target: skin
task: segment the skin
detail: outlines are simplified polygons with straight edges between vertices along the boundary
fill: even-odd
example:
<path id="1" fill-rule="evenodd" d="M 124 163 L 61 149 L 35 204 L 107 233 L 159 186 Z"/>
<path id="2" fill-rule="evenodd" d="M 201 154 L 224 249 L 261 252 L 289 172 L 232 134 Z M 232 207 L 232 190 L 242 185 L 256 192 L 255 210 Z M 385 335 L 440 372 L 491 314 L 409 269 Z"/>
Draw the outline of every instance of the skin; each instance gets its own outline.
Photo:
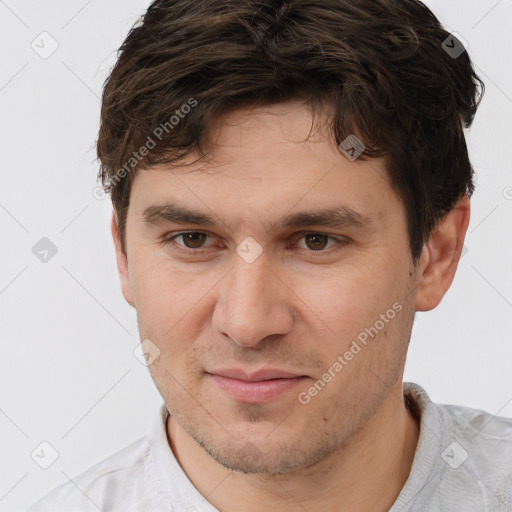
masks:
<path id="1" fill-rule="evenodd" d="M 419 425 L 403 402 L 402 381 L 406 353 L 415 312 L 436 308 L 453 280 L 469 220 L 469 199 L 464 196 L 431 235 L 416 266 L 411 258 L 404 207 L 390 183 L 382 159 L 348 161 L 320 126 L 310 134 L 312 119 L 309 110 L 297 100 L 254 108 L 243 108 L 219 117 L 211 128 L 209 158 L 196 163 L 192 157 L 179 167 L 161 165 L 138 173 L 132 184 L 126 231 L 126 256 L 121 249 L 115 214 L 112 219 L 112 230 L 124 299 L 136 309 L 141 339 L 149 339 L 162 352 L 148 368 L 170 414 L 167 429 L 170 446 L 187 476 L 208 501 L 223 512 L 254 511 L 359 511 L 386 511 L 391 507 L 408 477 L 418 440 Z M 226 394 L 207 372 L 234 367 L 254 371 L 272 366 L 308 377 L 272 401 L 261 404 L 243 403 Z M 266 225 L 290 213 L 344 205 L 373 220 L 370 227 L 347 226 L 342 229 L 311 225 L 274 231 Z M 299 393 L 309 391 L 366 327 L 372 326 L 397 302 L 402 308 L 334 378 L 305 405 L 298 401 Z M 171 200 L 215 216 L 218 225 L 207 227 L 195 224 L 145 223 L 141 214 L 151 205 Z M 255 238 L 263 252 L 250 264 L 237 254 L 236 248 L 249 236 Z M 203 232 L 209 236 L 191 241 L 181 237 L 165 245 L 161 239 L 186 230 Z M 311 240 L 307 235 L 316 233 L 347 241 L 343 246 L 326 237 Z"/>

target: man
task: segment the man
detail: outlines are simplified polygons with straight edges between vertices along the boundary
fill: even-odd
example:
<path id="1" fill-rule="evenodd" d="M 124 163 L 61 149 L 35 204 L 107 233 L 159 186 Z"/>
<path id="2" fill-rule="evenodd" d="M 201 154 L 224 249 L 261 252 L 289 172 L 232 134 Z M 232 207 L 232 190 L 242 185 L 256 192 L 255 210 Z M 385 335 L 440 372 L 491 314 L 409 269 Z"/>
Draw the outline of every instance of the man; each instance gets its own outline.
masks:
<path id="1" fill-rule="evenodd" d="M 102 179 L 113 200 L 112 232 L 124 298 L 136 309 L 141 339 L 151 375 L 164 401 L 152 433 L 50 493 L 29 511 L 292 511 L 512 511 L 512 420 L 461 407 L 434 405 L 420 386 L 401 382 L 415 312 L 435 309 L 452 283 L 469 221 L 473 176 L 462 129 L 472 122 L 484 88 L 460 42 L 443 28 L 431 12 L 417 0 L 222 0 L 156 0 L 127 37 L 104 88 L 98 148 Z"/>

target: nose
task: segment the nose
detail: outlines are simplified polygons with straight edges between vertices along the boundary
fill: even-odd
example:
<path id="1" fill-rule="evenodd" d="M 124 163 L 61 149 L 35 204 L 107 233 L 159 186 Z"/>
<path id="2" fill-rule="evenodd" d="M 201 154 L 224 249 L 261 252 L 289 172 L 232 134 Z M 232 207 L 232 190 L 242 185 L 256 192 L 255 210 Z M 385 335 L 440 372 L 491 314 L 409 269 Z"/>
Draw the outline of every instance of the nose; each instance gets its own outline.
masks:
<path id="1" fill-rule="evenodd" d="M 212 319 L 214 330 L 228 337 L 239 345 L 248 348 L 257 348 L 260 343 L 270 336 L 287 334 L 292 328 L 293 323 L 292 304 L 293 293 L 278 276 L 278 271 L 270 269 L 266 258 L 262 255 L 252 263 L 248 263 L 240 258 L 236 259 L 234 267 L 223 282 Z"/>

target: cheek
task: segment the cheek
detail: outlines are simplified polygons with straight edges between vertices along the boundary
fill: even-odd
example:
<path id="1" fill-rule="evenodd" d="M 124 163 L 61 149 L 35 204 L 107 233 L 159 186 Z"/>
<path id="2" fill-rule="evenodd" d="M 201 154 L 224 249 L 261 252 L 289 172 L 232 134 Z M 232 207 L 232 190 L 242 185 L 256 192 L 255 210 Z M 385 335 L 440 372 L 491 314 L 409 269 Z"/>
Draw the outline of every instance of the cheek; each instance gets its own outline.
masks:
<path id="1" fill-rule="evenodd" d="M 187 302 L 191 303 L 195 295 L 194 286 L 197 281 L 191 274 L 181 271 L 171 264 L 168 259 L 162 257 L 156 258 L 152 251 L 141 251 L 140 255 L 133 263 L 131 267 L 131 280 L 135 301 L 137 305 L 137 310 L 141 312 L 146 319 L 149 315 L 155 322 L 160 318 L 169 320 L 174 316 L 183 315 L 183 310 L 190 306 Z"/>
<path id="2" fill-rule="evenodd" d="M 310 328 L 317 332 L 321 332 L 327 341 L 332 340 L 332 345 L 338 349 L 343 348 L 339 344 L 349 344 L 359 334 L 379 320 L 381 314 L 385 314 L 401 296 L 400 287 L 398 276 L 394 276 L 389 272 L 385 273 L 377 269 L 363 268 L 341 267 L 323 276 L 317 275 L 314 279 L 308 278 L 298 282 L 293 291 L 303 300 L 301 308 L 309 320 Z M 391 310 L 390 317 L 395 312 Z"/>
<path id="3" fill-rule="evenodd" d="M 183 359 L 195 357 L 199 342 L 204 339 L 204 315 L 209 303 L 208 291 L 212 292 L 219 277 L 210 273 L 200 275 L 189 271 L 185 272 L 170 263 L 168 259 L 151 260 L 149 253 L 146 258 L 141 257 L 133 267 L 132 280 L 139 328 L 142 339 L 149 339 L 156 344 L 161 352 L 160 361 L 165 361 L 166 366 L 176 368 L 178 359 L 183 366 Z"/>

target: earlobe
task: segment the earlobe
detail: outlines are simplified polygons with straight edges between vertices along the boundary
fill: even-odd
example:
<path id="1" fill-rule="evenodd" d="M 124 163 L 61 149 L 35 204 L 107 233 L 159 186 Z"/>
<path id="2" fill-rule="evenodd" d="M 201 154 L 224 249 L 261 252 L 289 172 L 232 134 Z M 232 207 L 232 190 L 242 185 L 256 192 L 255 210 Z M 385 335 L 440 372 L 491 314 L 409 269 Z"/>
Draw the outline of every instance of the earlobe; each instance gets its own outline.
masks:
<path id="1" fill-rule="evenodd" d="M 115 248 L 117 266 L 123 295 L 126 301 L 133 307 L 135 307 L 129 276 L 127 257 L 122 249 L 118 227 L 116 214 L 113 211 L 111 222 L 111 230 Z"/>
<path id="2" fill-rule="evenodd" d="M 428 311 L 434 309 L 441 301 L 453 281 L 463 248 L 465 235 L 469 224 L 470 214 L 470 203 L 469 198 L 466 194 L 449 213 L 440 221 L 431 234 L 423 249 L 418 268 L 418 280 L 416 298 L 416 311 Z"/>

